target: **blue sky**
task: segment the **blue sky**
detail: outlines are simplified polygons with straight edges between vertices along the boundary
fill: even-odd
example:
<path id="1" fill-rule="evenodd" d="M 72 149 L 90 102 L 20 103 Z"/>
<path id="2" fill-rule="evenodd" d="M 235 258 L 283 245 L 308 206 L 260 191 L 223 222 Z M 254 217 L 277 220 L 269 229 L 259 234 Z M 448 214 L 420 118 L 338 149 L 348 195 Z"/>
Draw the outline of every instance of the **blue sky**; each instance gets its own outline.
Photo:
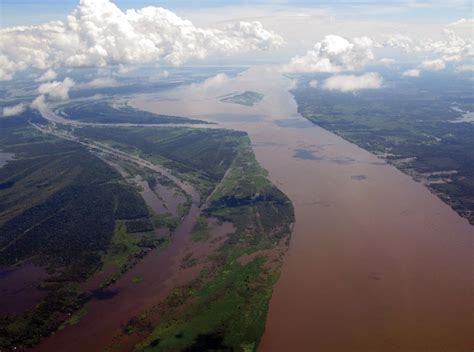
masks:
<path id="1" fill-rule="evenodd" d="M 463 17 L 473 17 L 473 2 L 461 0 L 435 1 L 410 0 L 404 1 L 349 1 L 337 0 L 333 1 L 317 0 L 281 1 L 264 0 L 230 1 L 206 0 L 195 1 L 183 0 L 149 0 L 145 1 L 117 0 L 113 1 L 122 9 L 133 8 L 140 8 L 148 5 L 165 7 L 179 14 L 188 14 L 204 8 L 240 7 L 259 6 L 266 6 L 276 8 L 316 8 L 325 9 L 342 18 L 375 18 L 388 21 L 399 21 L 441 23 L 448 23 Z M 0 18 L 1 27 L 21 25 L 39 24 L 51 20 L 64 19 L 78 4 L 80 0 L 1 0 L 0 7 L 1 11 Z"/>

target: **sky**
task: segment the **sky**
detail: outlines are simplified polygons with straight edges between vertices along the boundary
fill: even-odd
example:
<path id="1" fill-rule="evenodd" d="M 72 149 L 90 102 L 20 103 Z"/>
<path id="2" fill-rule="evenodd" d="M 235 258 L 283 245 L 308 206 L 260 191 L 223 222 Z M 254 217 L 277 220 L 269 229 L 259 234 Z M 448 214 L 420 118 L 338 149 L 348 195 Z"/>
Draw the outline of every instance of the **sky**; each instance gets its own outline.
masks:
<path id="1" fill-rule="evenodd" d="M 268 0 L 253 1 L 249 0 L 243 1 L 236 1 L 202 0 L 198 1 L 180 0 L 115 0 L 115 4 L 122 9 L 135 8 L 141 8 L 147 6 L 155 6 L 164 7 L 181 15 L 193 17 L 193 13 L 200 13 L 204 10 L 220 10 L 227 13 L 226 8 L 230 9 L 256 7 L 265 7 L 271 11 L 277 9 L 281 10 L 302 9 L 320 9 L 345 18 L 376 18 L 382 21 L 409 21 L 431 23 L 450 23 L 460 18 L 473 16 L 473 2 L 468 0 L 447 0 L 443 1 L 409 0 L 405 1 L 369 0 L 352 1 L 338 0 L 329 1 L 325 0 L 276 1 Z M 39 24 L 51 20 L 64 19 L 78 4 L 78 0 L 1 0 L 0 5 L 1 14 L 0 23 L 2 27 L 21 25 Z"/>
<path id="2" fill-rule="evenodd" d="M 458 0 L 354 1 L 227 1 L 205 0 L 198 1 L 168 0 L 159 1 L 101 0 L 0 0 L 0 81 L 14 80 L 17 73 L 31 69 L 40 71 L 34 79 L 39 85 L 38 90 L 45 99 L 67 99 L 69 90 L 76 86 L 72 79 L 57 80 L 57 70 L 81 67 L 117 67 L 117 71 L 125 71 L 131 66 L 150 65 L 160 67 L 191 65 L 233 64 L 237 65 L 274 64 L 279 73 L 323 73 L 335 75 L 320 85 L 314 81 L 313 86 L 346 91 L 383 88 L 383 77 L 372 67 L 402 64 L 407 66 L 399 75 L 408 79 L 415 79 L 427 72 L 438 72 L 450 69 L 461 74 L 472 75 L 474 67 L 474 40 L 473 1 Z"/>

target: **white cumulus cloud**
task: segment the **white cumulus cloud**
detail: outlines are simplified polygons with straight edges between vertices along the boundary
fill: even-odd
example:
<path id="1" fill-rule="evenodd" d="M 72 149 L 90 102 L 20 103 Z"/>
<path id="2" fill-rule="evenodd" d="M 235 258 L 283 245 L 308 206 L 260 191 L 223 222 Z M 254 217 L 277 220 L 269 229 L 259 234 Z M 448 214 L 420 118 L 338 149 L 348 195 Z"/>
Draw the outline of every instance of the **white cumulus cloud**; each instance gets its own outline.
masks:
<path id="1" fill-rule="evenodd" d="M 323 89 L 334 91 L 349 92 L 366 89 L 377 89 L 382 87 L 383 83 L 383 78 L 377 73 L 370 72 L 372 73 L 368 73 L 360 75 L 337 75 L 327 78 L 323 83 Z"/>
<path id="2" fill-rule="evenodd" d="M 118 81 L 112 78 L 104 77 L 100 77 L 92 80 L 88 82 L 80 83 L 75 85 L 75 89 L 105 88 L 108 87 L 115 87 L 119 85 Z"/>
<path id="3" fill-rule="evenodd" d="M 222 86 L 226 84 L 230 81 L 230 77 L 223 73 L 220 73 L 207 79 L 201 83 L 193 83 L 192 85 L 204 90 L 211 90 L 218 89 Z"/>
<path id="4" fill-rule="evenodd" d="M 57 75 L 58 74 L 54 71 L 55 70 L 49 69 L 36 79 L 35 80 L 36 82 L 40 82 L 49 81 L 56 79 Z"/>
<path id="5" fill-rule="evenodd" d="M 308 82 L 309 87 L 313 88 L 317 88 L 318 86 L 318 81 L 316 80 L 312 80 Z"/>
<path id="6" fill-rule="evenodd" d="M 403 34 L 394 34 L 390 35 L 383 41 L 382 46 L 386 47 L 397 48 L 404 50 L 408 52 L 437 54 L 444 62 L 459 61 L 474 58 L 474 37 L 472 34 L 474 20 L 463 18 L 448 25 L 443 28 L 442 36 L 436 40 L 431 38 L 422 38 L 415 40 Z"/>
<path id="7" fill-rule="evenodd" d="M 27 105 L 23 103 L 19 103 L 21 104 L 16 104 L 18 105 L 4 107 L 2 111 L 2 116 L 6 117 L 18 115 L 22 113 L 27 109 Z"/>
<path id="8" fill-rule="evenodd" d="M 474 71 L 474 64 L 464 64 L 456 67 L 456 71 L 463 72 L 465 72 Z"/>
<path id="9" fill-rule="evenodd" d="M 402 76 L 407 77 L 419 77 L 421 72 L 420 71 L 419 69 L 409 69 L 411 70 L 407 70 L 402 73 Z"/>
<path id="10" fill-rule="evenodd" d="M 420 63 L 416 68 L 404 71 L 401 76 L 408 77 L 419 77 L 423 70 L 424 71 L 440 71 L 445 69 L 446 67 L 446 63 L 441 59 L 436 59 L 432 60 L 426 60 Z"/>
<path id="11" fill-rule="evenodd" d="M 33 109 L 37 110 L 41 112 L 45 111 L 47 109 L 47 105 L 45 101 L 45 96 L 43 95 L 41 95 L 34 99 L 30 106 Z"/>
<path id="12" fill-rule="evenodd" d="M 407 51 L 413 51 L 416 46 L 416 45 L 413 39 L 406 35 L 398 33 L 393 33 L 395 34 L 387 35 L 382 45 L 385 47 L 401 49 Z"/>
<path id="13" fill-rule="evenodd" d="M 423 48 L 424 51 L 432 52 L 440 55 L 444 61 L 459 61 L 469 59 L 474 57 L 474 52 L 473 37 L 464 37 L 457 34 L 454 30 L 450 29 L 446 29 L 445 32 L 446 36 L 444 40 L 432 41 L 434 40 L 429 40 L 424 43 Z"/>
<path id="14" fill-rule="evenodd" d="M 389 58 L 383 58 L 379 60 L 380 63 L 387 66 L 395 64 L 397 61 L 395 59 Z"/>
<path id="15" fill-rule="evenodd" d="M 446 65 L 444 61 L 440 59 L 436 59 L 434 60 L 426 60 L 422 62 L 419 66 L 420 69 L 428 71 L 439 71 L 445 69 Z"/>
<path id="16" fill-rule="evenodd" d="M 467 18 L 462 18 L 458 20 L 447 25 L 447 27 L 462 28 L 464 29 L 465 28 L 469 30 L 470 31 L 472 31 L 472 26 L 474 26 L 474 18 L 466 19 Z"/>
<path id="17" fill-rule="evenodd" d="M 374 59 L 374 55 L 372 51 L 374 43 L 369 37 L 360 37 L 349 40 L 340 36 L 334 35 L 328 35 L 320 42 L 316 43 L 312 49 L 308 51 L 305 55 L 293 57 L 290 62 L 284 68 L 285 71 L 292 72 L 324 72 L 335 73 L 345 71 L 359 70 Z"/>
<path id="18" fill-rule="evenodd" d="M 0 29 L 0 80 L 10 80 L 15 72 L 31 67 L 45 70 L 54 67 L 66 66 L 70 67 L 89 66 L 102 67 L 113 64 L 131 65 L 155 62 L 178 66 L 192 59 L 203 59 L 211 55 L 234 55 L 255 50 L 266 50 L 283 45 L 283 39 L 275 33 L 264 28 L 260 22 L 239 22 L 221 29 L 198 28 L 189 21 L 179 17 L 171 11 L 159 7 L 149 6 L 138 10 L 132 9 L 123 11 L 109 0 L 81 0 L 79 6 L 68 16 L 66 21 L 55 21 L 35 26 L 23 26 Z"/>
<path id="19" fill-rule="evenodd" d="M 67 77 L 62 81 L 55 81 L 42 84 L 38 87 L 38 92 L 42 95 L 46 96 L 50 99 L 55 100 L 67 100 L 69 97 L 69 90 L 75 86 L 75 81 Z"/>

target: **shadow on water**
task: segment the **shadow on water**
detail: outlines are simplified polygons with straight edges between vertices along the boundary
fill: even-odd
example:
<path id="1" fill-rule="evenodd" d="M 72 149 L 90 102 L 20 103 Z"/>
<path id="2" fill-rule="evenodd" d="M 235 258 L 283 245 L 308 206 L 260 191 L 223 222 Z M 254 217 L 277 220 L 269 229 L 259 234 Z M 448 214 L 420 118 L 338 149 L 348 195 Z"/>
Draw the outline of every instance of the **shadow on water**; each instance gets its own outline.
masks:
<path id="1" fill-rule="evenodd" d="M 324 160 L 324 158 L 322 157 L 318 157 L 314 155 L 315 151 L 310 150 L 306 149 L 295 149 L 294 159 L 295 158 L 303 160 Z"/>
<path id="2" fill-rule="evenodd" d="M 120 290 L 116 289 L 97 289 L 90 292 L 92 293 L 92 297 L 99 300 L 107 300 L 112 298 L 118 294 Z"/>
<path id="3" fill-rule="evenodd" d="M 300 119 L 283 119 L 279 120 L 275 120 L 274 123 L 278 126 L 284 128 L 314 128 L 315 126 L 314 124 L 306 120 Z"/>
<path id="4" fill-rule="evenodd" d="M 15 183 L 14 181 L 8 181 L 10 182 L 0 183 L 0 190 L 2 190 L 7 189 L 12 187 Z"/>
<path id="5" fill-rule="evenodd" d="M 259 122 L 263 120 L 263 116 L 256 114 L 249 114 L 227 113 L 220 113 L 218 114 L 209 114 L 201 116 L 204 119 L 210 119 L 214 121 L 222 122 L 247 123 L 254 123 Z"/>
<path id="6" fill-rule="evenodd" d="M 332 163 L 339 165 L 345 165 L 352 164 L 357 162 L 356 160 L 350 157 L 331 157 L 323 155 L 324 156 L 317 156 L 314 154 L 320 152 L 320 150 L 313 150 L 302 148 L 295 148 L 293 157 L 296 159 L 305 160 L 322 161 Z"/>
<path id="7" fill-rule="evenodd" d="M 365 175 L 352 175 L 351 178 L 352 180 L 363 181 L 361 180 L 366 180 L 367 178 L 367 176 Z"/>

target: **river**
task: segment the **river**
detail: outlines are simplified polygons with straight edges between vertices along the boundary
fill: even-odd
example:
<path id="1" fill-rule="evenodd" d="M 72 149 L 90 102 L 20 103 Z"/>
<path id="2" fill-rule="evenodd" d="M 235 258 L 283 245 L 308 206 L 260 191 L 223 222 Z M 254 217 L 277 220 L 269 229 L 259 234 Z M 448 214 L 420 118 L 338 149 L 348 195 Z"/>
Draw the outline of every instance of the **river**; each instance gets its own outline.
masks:
<path id="1" fill-rule="evenodd" d="M 295 83 L 267 67 L 256 67 L 248 70 L 234 78 L 226 78 L 178 88 L 169 92 L 133 98 L 130 103 L 138 108 L 158 113 L 190 117 L 219 123 L 223 127 L 246 131 L 249 135 L 258 161 L 268 170 L 270 179 L 290 197 L 295 207 L 296 221 L 289 249 L 285 257 L 281 276 L 274 289 L 265 332 L 258 351 L 362 351 L 366 352 L 377 351 L 472 351 L 474 273 L 473 250 L 474 228 L 424 186 L 372 154 L 307 121 L 298 114 L 296 104 L 289 90 Z M 217 97 L 237 91 L 251 90 L 265 94 L 264 99 L 253 107 L 221 102 Z"/>

